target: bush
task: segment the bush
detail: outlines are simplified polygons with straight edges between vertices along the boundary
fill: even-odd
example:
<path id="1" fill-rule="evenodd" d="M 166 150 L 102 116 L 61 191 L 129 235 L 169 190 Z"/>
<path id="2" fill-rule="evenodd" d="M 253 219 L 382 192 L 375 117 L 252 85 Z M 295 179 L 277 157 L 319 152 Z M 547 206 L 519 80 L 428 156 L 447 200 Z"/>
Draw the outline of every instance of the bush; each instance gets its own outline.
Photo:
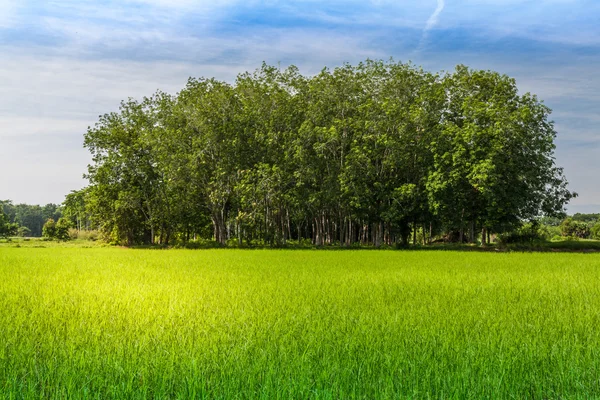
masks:
<path id="1" fill-rule="evenodd" d="M 26 237 L 30 235 L 31 234 L 31 230 L 27 227 L 23 226 L 20 226 L 17 230 L 17 235 L 20 237 Z"/>
<path id="2" fill-rule="evenodd" d="M 534 221 L 534 222 L 525 224 L 521 227 L 514 231 L 508 233 L 500 234 L 497 241 L 501 244 L 533 243 L 536 242 L 546 240 L 549 233 L 544 230 L 538 223 Z"/>
<path id="3" fill-rule="evenodd" d="M 92 241 L 97 241 L 100 235 L 98 231 L 96 230 L 82 230 L 78 232 L 78 239 Z"/>
<path id="4" fill-rule="evenodd" d="M 556 226 L 546 225 L 541 225 L 538 230 L 540 237 L 546 240 L 551 240 L 556 236 L 560 237 L 561 235 L 561 231 L 560 227 Z"/>

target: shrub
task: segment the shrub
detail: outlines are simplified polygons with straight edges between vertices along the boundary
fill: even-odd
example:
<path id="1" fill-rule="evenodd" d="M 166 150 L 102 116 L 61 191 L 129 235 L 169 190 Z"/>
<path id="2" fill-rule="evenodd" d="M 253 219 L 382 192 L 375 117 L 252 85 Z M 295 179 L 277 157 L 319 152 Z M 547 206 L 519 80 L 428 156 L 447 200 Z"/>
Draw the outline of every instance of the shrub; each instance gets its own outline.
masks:
<path id="1" fill-rule="evenodd" d="M 79 231 L 75 228 L 69 228 L 68 232 L 70 240 L 75 240 L 79 238 Z"/>
<path id="2" fill-rule="evenodd" d="M 94 241 L 98 240 L 99 236 L 100 236 L 99 232 L 96 230 L 83 230 L 78 232 L 78 238 L 83 240 Z"/>
<path id="3" fill-rule="evenodd" d="M 539 241 L 545 240 L 548 233 L 543 230 L 538 223 L 534 221 L 534 222 L 525 224 L 519 228 L 511 232 L 499 235 L 498 240 L 499 244 L 533 243 Z"/>
<path id="4" fill-rule="evenodd" d="M 553 240 L 551 239 L 557 236 L 560 237 L 561 233 L 561 231 L 560 227 L 556 226 L 546 225 L 541 225 L 538 230 L 540 237 L 546 240 Z"/>
<path id="5" fill-rule="evenodd" d="M 19 227 L 17 230 L 17 235 L 20 237 L 26 237 L 30 235 L 31 234 L 31 230 L 27 227 L 23 226 L 19 226 Z"/>
<path id="6" fill-rule="evenodd" d="M 590 237 L 590 227 L 587 223 L 579 221 L 574 220 L 571 218 L 567 218 L 560 225 L 562 237 L 563 236 L 569 237 L 586 238 Z"/>

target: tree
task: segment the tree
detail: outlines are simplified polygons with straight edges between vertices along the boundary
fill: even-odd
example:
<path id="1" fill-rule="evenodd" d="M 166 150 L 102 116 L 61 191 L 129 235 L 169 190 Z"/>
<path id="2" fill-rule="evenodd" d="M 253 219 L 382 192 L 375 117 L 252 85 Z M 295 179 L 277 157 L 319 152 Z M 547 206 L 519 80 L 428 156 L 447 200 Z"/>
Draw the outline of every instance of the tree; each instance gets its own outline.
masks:
<path id="1" fill-rule="evenodd" d="M 90 216 L 86 208 L 86 197 L 88 196 L 89 188 L 86 188 L 76 191 L 75 190 L 65 196 L 62 206 L 62 212 L 64 217 L 70 219 L 78 231 L 89 228 Z"/>
<path id="2" fill-rule="evenodd" d="M 43 227 L 42 234 L 43 232 L 43 237 L 50 239 L 54 239 L 56 236 L 56 223 L 53 218 L 49 218 L 45 223 Z"/>
<path id="3" fill-rule="evenodd" d="M 60 241 L 66 241 L 70 239 L 69 230 L 73 226 L 70 220 L 66 218 L 61 218 L 56 222 L 54 234 L 54 238 Z"/>
<path id="4" fill-rule="evenodd" d="M 213 239 L 224 246 L 228 236 L 226 224 L 228 212 L 237 178 L 237 173 L 241 152 L 235 151 L 244 143 L 237 137 L 240 132 L 239 117 L 242 113 L 241 105 L 231 85 L 216 80 L 190 79 L 185 89 L 179 94 L 178 105 L 185 120 L 184 133 L 189 144 L 188 155 L 191 190 L 203 198 L 202 204 L 207 208 L 213 225 Z"/>
<path id="5" fill-rule="evenodd" d="M 554 141 L 556 134 L 553 125 L 548 119 L 551 110 L 529 93 L 519 96 L 514 79 L 489 71 L 473 71 L 464 66 L 458 66 L 454 74 L 445 76 L 445 84 L 447 101 L 442 120 L 442 134 L 431 144 L 434 155 L 434 167 L 427 178 L 431 207 L 451 227 L 463 231 L 468 228 L 470 242 L 475 240 L 477 226 L 483 228 L 485 243 L 485 232 L 495 226 L 512 225 L 543 215 L 555 216 L 564 213 L 564 206 L 575 194 L 566 189 L 567 184 L 561 169 L 555 166 L 554 155 Z"/>

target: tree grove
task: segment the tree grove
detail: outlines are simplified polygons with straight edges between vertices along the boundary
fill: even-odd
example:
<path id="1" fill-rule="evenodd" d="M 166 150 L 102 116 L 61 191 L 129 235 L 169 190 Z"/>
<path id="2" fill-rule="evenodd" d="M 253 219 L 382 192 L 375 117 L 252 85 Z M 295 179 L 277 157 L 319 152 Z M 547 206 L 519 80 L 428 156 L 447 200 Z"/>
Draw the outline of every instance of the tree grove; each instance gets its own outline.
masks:
<path id="1" fill-rule="evenodd" d="M 240 74 L 233 85 L 213 79 L 191 79 L 176 96 L 160 92 L 140 101 L 123 101 L 118 112 L 106 114 L 86 133 L 84 144 L 94 159 L 88 170 L 89 187 L 80 192 L 78 213 L 83 203 L 91 221 L 110 241 L 127 244 L 187 241 L 195 237 L 212 238 L 222 244 L 234 239 L 238 244 L 257 242 L 273 245 L 309 239 L 314 244 L 408 244 L 412 237 L 425 241 L 440 236 L 473 242 L 480 233 L 484 244 L 490 232 L 502 232 L 537 216 L 563 214 L 565 205 L 575 194 L 569 191 L 562 169 L 554 164 L 555 135 L 549 109 L 532 94 L 519 94 L 515 80 L 492 71 L 477 71 L 459 65 L 453 73 L 436 75 L 409 64 L 368 60 L 355 66 L 345 65 L 307 78 L 293 66 L 284 70 L 264 64 L 256 72 Z"/>

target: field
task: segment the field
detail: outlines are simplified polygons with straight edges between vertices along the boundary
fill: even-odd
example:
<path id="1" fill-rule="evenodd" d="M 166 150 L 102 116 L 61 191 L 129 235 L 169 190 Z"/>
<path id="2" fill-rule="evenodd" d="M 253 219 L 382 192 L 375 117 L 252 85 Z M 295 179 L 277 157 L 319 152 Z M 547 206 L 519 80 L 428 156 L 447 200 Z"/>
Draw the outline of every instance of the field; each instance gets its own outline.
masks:
<path id="1" fill-rule="evenodd" d="M 587 398 L 600 396 L 600 254 L 534 253 L 488 253 L 443 251 L 187 250 L 135 250 L 116 248 L 0 248 L 0 398 L 384 398 Z"/>

